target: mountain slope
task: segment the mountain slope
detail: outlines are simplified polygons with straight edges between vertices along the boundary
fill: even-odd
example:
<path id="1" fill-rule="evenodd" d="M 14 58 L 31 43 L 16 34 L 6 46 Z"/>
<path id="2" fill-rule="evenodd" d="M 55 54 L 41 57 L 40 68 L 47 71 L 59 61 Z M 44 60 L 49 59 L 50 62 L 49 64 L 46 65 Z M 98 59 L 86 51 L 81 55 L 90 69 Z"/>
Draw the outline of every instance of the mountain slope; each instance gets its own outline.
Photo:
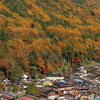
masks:
<path id="1" fill-rule="evenodd" d="M 25 71 L 31 71 L 29 70 L 34 66 L 38 69 L 53 71 L 60 69 L 63 63 L 66 66 L 73 60 L 77 62 L 73 62 L 72 66 L 76 67 L 80 65 L 82 62 L 85 63 L 91 60 L 100 61 L 100 45 L 99 47 L 100 41 L 100 19 L 99 6 L 100 0 L 87 0 L 83 2 L 83 0 L 51 0 L 15 0 L 17 1 L 11 0 L 4 0 L 0 2 L 0 48 L 1 52 L 0 57 L 1 61 L 4 60 L 5 63 L 6 58 L 11 58 L 15 61 L 15 65 L 21 66 L 21 68 Z M 3 67 L 7 68 L 8 65 L 14 68 L 11 64 L 9 65 L 9 60 L 8 63 L 0 65 L 1 69 L 0 70 L 2 70 L 2 66 Z M 77 61 L 75 60 L 77 57 Z"/>

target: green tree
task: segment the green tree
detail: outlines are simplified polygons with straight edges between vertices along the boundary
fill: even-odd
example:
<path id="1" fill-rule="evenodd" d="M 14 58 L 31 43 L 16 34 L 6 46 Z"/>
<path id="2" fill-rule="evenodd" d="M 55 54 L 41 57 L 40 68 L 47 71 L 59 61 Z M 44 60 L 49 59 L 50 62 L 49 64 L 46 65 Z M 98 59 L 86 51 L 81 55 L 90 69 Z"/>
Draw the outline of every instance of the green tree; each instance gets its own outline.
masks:
<path id="1" fill-rule="evenodd" d="M 18 91 L 18 87 L 15 85 L 14 84 L 12 92 L 13 91 L 15 93 L 19 92 Z"/>
<path id="2" fill-rule="evenodd" d="M 95 47 L 93 43 L 92 46 L 90 44 L 89 47 L 87 49 L 88 52 L 87 57 L 90 61 L 93 60 L 94 51 Z"/>
<path id="3" fill-rule="evenodd" d="M 64 59 L 67 58 L 67 46 L 63 46 L 62 49 L 62 55 Z"/>
<path id="4" fill-rule="evenodd" d="M 35 84 L 33 83 L 35 82 L 33 82 L 29 84 L 27 89 L 26 94 L 38 94 L 38 90 Z"/>
<path id="5" fill-rule="evenodd" d="M 57 36 L 54 36 L 51 41 L 52 43 L 56 45 L 58 43 L 59 39 Z"/>
<path id="6" fill-rule="evenodd" d="M 38 64 L 36 59 L 32 54 L 30 57 L 30 66 L 38 66 Z"/>
<path id="7" fill-rule="evenodd" d="M 51 61 L 57 62 L 58 60 L 57 55 L 53 52 L 51 51 L 50 53 L 49 51 L 48 60 L 53 60 Z"/>
<path id="8" fill-rule="evenodd" d="M 63 65 L 62 68 L 62 72 L 65 76 L 66 74 L 66 66 Z"/>
<path id="9" fill-rule="evenodd" d="M 2 83 L 2 79 L 0 79 L 0 83 Z"/>
<path id="10" fill-rule="evenodd" d="M 72 63 L 71 62 L 71 61 L 74 57 L 75 53 L 73 46 L 72 47 L 69 43 L 67 46 L 67 58 L 68 62 Z"/>
<path id="11" fill-rule="evenodd" d="M 34 100 L 38 100 L 36 96 L 35 95 Z"/>
<path id="12" fill-rule="evenodd" d="M 22 74 L 23 76 L 23 72 L 20 66 L 19 68 L 17 65 L 15 65 L 11 73 L 9 73 L 9 78 L 12 80 L 16 80 L 14 81 L 21 79 Z"/>
<path id="13" fill-rule="evenodd" d="M 0 31 L 0 40 L 5 41 L 7 41 L 7 34 L 5 32 L 5 28 L 2 28 Z"/>
<path id="14" fill-rule="evenodd" d="M 47 74 L 47 76 L 52 76 L 53 72 L 52 71 L 48 71 Z"/>
<path id="15" fill-rule="evenodd" d="M 37 67 L 32 66 L 31 69 L 31 74 L 33 78 L 36 78 L 36 76 L 38 72 Z"/>
<path id="16" fill-rule="evenodd" d="M 25 15 L 27 11 L 26 8 L 26 4 L 24 0 L 19 1 L 21 0 L 17 0 L 14 5 L 13 7 L 14 11 L 18 13 L 20 15 L 24 17 L 26 17 L 26 15 Z"/>
<path id="17" fill-rule="evenodd" d="M 29 55 L 30 61 L 30 66 L 33 66 L 38 67 L 38 65 L 37 61 L 38 57 L 36 51 L 34 50 L 32 50 Z"/>

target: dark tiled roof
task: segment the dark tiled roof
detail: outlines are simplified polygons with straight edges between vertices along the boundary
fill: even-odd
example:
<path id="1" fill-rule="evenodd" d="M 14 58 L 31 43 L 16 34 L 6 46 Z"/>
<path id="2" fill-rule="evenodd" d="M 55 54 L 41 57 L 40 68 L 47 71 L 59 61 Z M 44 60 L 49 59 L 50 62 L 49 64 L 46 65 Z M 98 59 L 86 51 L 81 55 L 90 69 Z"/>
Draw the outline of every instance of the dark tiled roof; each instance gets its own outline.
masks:
<path id="1" fill-rule="evenodd" d="M 80 90 L 88 90 L 90 88 L 88 87 L 76 87 L 73 89 Z"/>
<path id="2" fill-rule="evenodd" d="M 11 100 L 15 98 L 6 94 L 3 94 L 3 98 L 4 98 Z"/>

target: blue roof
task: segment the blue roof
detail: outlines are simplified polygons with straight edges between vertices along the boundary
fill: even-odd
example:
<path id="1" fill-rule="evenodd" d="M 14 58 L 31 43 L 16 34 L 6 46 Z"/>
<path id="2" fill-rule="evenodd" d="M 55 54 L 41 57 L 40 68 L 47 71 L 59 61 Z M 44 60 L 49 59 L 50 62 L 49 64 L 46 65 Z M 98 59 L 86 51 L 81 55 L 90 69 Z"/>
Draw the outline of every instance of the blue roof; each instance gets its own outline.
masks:
<path id="1" fill-rule="evenodd" d="M 60 81 L 60 83 L 64 84 L 68 84 L 64 81 Z"/>

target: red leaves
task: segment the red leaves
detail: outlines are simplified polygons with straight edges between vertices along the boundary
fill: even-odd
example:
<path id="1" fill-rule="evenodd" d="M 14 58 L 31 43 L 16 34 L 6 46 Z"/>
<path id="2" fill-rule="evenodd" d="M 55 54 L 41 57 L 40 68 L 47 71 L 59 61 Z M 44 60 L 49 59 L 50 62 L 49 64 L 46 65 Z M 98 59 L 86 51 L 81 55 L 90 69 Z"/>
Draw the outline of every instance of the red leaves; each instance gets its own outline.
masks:
<path id="1" fill-rule="evenodd" d="M 8 65 L 8 64 L 5 58 L 1 58 L 3 59 L 0 59 L 0 67 L 3 67 Z"/>
<path id="2" fill-rule="evenodd" d="M 49 71 L 46 69 L 44 69 L 43 72 L 45 74 Z"/>
<path id="3" fill-rule="evenodd" d="M 77 63 L 81 61 L 80 58 L 76 58 L 76 56 L 72 61 L 72 63 Z"/>
<path id="4" fill-rule="evenodd" d="M 62 66 L 62 62 L 60 61 L 59 60 L 57 64 L 59 68 L 60 67 Z"/>
<path id="5" fill-rule="evenodd" d="M 0 60 L 0 67 L 3 68 L 3 67 L 7 69 L 7 72 L 10 72 L 15 64 L 15 62 L 13 58 L 3 58 L 1 59 Z"/>

